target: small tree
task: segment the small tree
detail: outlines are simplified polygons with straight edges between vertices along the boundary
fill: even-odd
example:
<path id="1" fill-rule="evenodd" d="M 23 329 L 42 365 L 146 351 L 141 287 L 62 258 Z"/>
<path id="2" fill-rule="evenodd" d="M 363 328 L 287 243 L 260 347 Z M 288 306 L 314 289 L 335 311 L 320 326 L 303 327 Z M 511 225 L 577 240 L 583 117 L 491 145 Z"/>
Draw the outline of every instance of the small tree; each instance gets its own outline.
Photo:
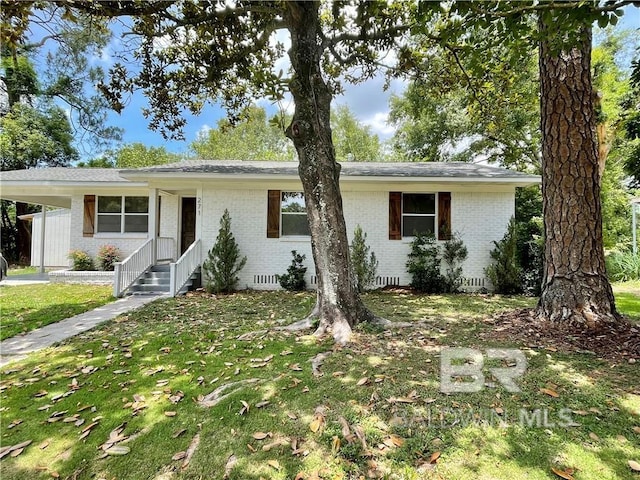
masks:
<path id="1" fill-rule="evenodd" d="M 71 250 L 68 255 L 68 257 L 72 262 L 72 270 L 77 271 L 91 271 L 95 270 L 93 259 L 91 257 L 87 252 L 79 250 Z"/>
<path id="2" fill-rule="evenodd" d="M 104 245 L 99 248 L 96 258 L 97 265 L 100 270 L 107 271 L 114 271 L 114 264 L 120 261 L 121 257 L 121 253 L 119 249 L 112 245 Z"/>
<path id="3" fill-rule="evenodd" d="M 522 270 L 519 263 L 518 256 L 518 245 L 517 226 L 515 221 L 512 217 L 505 235 L 499 242 L 494 241 L 495 248 L 489 253 L 494 262 L 485 269 L 485 273 L 492 283 L 496 293 L 503 293 L 508 294 L 521 292 L 522 280 Z"/>
<path id="4" fill-rule="evenodd" d="M 443 279 L 440 270 L 440 257 L 438 248 L 435 237 L 431 234 L 423 234 L 417 233 L 414 239 L 411 243 L 411 250 L 408 256 L 409 258 L 406 265 L 408 273 L 412 276 L 411 286 L 420 292 L 429 293 L 438 293 L 442 291 Z"/>
<path id="5" fill-rule="evenodd" d="M 207 291 L 211 293 L 231 292 L 234 289 L 238 281 L 237 273 L 243 268 L 247 260 L 246 256 L 241 258 L 239 248 L 231 231 L 231 220 L 228 210 L 225 209 L 224 213 L 220 221 L 220 229 L 215 243 L 208 253 L 208 257 L 203 264 L 203 269 L 205 277 Z"/>
<path id="6" fill-rule="evenodd" d="M 445 272 L 443 285 L 445 292 L 450 293 L 458 292 L 463 280 L 462 271 L 462 262 L 468 257 L 468 251 L 462 240 L 458 234 L 453 234 L 451 238 L 444 243 L 442 250 L 442 259 L 445 264 Z"/>
<path id="7" fill-rule="evenodd" d="M 366 243 L 367 235 L 358 224 L 354 232 L 354 237 L 350 247 L 351 260 L 356 280 L 356 287 L 360 293 L 374 284 L 379 263 L 374 253 Z"/>
<path id="8" fill-rule="evenodd" d="M 287 269 L 287 273 L 283 274 L 279 276 L 279 282 L 282 287 L 283 288 L 290 291 L 303 291 L 306 287 L 306 282 L 304 277 L 308 267 L 303 267 L 303 262 L 307 257 L 303 254 L 298 254 L 294 249 L 291 253 L 293 257 L 291 264 Z"/>

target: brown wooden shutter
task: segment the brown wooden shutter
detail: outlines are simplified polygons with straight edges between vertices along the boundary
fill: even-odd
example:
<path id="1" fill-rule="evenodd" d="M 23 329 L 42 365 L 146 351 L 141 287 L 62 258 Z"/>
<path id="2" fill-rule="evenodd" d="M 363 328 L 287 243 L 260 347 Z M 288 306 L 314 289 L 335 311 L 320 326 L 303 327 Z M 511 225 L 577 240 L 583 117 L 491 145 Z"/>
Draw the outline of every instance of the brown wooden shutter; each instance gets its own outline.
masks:
<path id="1" fill-rule="evenodd" d="M 451 192 L 438 192 L 438 240 L 447 240 L 451 239 L 452 230 L 451 219 Z"/>
<path id="2" fill-rule="evenodd" d="M 83 237 L 91 237 L 94 235 L 95 227 L 95 206 L 96 200 L 95 195 L 84 195 L 84 208 L 83 231 Z"/>
<path id="3" fill-rule="evenodd" d="M 402 222 L 402 192 L 389 192 L 389 240 L 402 240 L 402 230 L 401 226 Z"/>
<path id="4" fill-rule="evenodd" d="M 280 228 L 280 210 L 281 192 L 278 190 L 268 190 L 268 195 L 267 227 L 267 238 L 279 238 Z"/>

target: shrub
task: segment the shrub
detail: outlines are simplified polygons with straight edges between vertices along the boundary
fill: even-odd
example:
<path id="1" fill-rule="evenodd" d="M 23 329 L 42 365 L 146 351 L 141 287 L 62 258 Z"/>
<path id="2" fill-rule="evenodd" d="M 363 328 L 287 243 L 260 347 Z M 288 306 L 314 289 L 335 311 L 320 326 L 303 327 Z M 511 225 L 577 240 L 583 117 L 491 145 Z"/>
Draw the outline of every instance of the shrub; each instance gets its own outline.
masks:
<path id="1" fill-rule="evenodd" d="M 224 213 L 220 221 L 220 227 L 216 241 L 212 248 L 209 250 L 207 258 L 203 264 L 203 274 L 204 272 L 206 290 L 210 293 L 230 292 L 234 289 L 238 281 L 237 273 L 243 268 L 246 263 L 247 257 L 240 258 L 240 250 L 231 231 L 231 220 L 228 210 L 225 209 Z"/>
<path id="2" fill-rule="evenodd" d="M 438 293 L 442 291 L 443 282 L 443 278 L 440 271 L 440 259 L 439 250 L 435 238 L 432 234 L 428 235 L 424 234 L 416 234 L 411 244 L 411 249 L 406 266 L 408 273 L 412 276 L 411 286 L 419 292 L 430 293 Z"/>
<path id="3" fill-rule="evenodd" d="M 99 248 L 96 258 L 97 265 L 100 270 L 107 271 L 114 271 L 114 264 L 121 260 L 121 254 L 120 250 L 116 247 L 112 245 L 104 245 Z"/>
<path id="4" fill-rule="evenodd" d="M 494 262 L 485 269 L 485 273 L 492 283 L 496 293 L 502 293 L 506 294 L 519 293 L 522 291 L 522 271 L 518 259 L 517 239 L 518 240 L 516 221 L 512 218 L 509 223 L 507 231 L 502 239 L 498 242 L 494 241 L 495 248 L 489 253 Z"/>
<path id="5" fill-rule="evenodd" d="M 294 249 L 291 253 L 293 258 L 291 264 L 287 269 L 287 273 L 279 275 L 279 282 L 282 287 L 283 288 L 290 291 L 303 291 L 306 287 L 306 282 L 304 278 L 307 268 L 303 266 L 303 262 L 306 258 L 305 254 L 300 255 Z"/>
<path id="6" fill-rule="evenodd" d="M 613 281 L 619 281 L 640 280 L 640 255 L 635 255 L 631 252 L 627 251 L 621 252 L 617 251 L 609 254 L 606 258 L 606 268 L 609 279 Z"/>
<path id="7" fill-rule="evenodd" d="M 455 234 L 448 240 L 444 244 L 442 250 L 442 260 L 445 265 L 445 272 L 443 285 L 445 293 L 454 293 L 458 292 L 463 280 L 462 271 L 462 262 L 468 257 L 468 251 L 459 235 Z"/>
<path id="8" fill-rule="evenodd" d="M 375 253 L 370 251 L 370 247 L 366 243 L 367 235 L 358 224 L 354 232 L 354 237 L 350 249 L 351 260 L 356 282 L 356 287 L 359 293 L 363 291 L 374 284 L 379 263 L 376 258 Z"/>
<path id="9" fill-rule="evenodd" d="M 79 250 L 71 250 L 68 255 L 68 257 L 72 262 L 72 270 L 77 271 L 90 271 L 95 270 L 94 262 L 92 258 L 87 252 Z"/>

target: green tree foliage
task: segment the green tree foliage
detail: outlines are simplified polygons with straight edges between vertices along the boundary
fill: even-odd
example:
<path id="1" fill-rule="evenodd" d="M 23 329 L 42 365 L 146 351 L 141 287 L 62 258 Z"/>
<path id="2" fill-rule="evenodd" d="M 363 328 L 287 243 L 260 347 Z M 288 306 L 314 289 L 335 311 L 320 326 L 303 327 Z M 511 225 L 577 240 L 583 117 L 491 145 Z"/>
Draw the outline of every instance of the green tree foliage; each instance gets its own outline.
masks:
<path id="1" fill-rule="evenodd" d="M 167 164 L 168 163 L 176 162 L 180 160 L 180 156 L 166 151 L 165 147 L 149 147 L 139 143 L 132 143 L 122 147 L 116 151 L 114 155 L 116 168 L 136 168 Z"/>
<path id="2" fill-rule="evenodd" d="M 375 255 L 370 246 L 366 243 L 367 235 L 362 229 L 360 225 L 356 225 L 353 238 L 350 248 L 350 253 L 352 265 L 356 279 L 356 287 L 360 293 L 373 286 L 375 282 L 377 272 L 377 268 L 379 263 Z"/>
<path id="3" fill-rule="evenodd" d="M 38 167 L 43 166 L 64 166 L 77 159 L 78 155 L 76 149 L 72 146 L 73 134 L 66 115 L 59 107 L 52 105 L 45 110 L 41 111 L 24 104 L 19 103 L 14 105 L 8 113 L 0 118 L 0 167 L 3 171 Z"/>
<path id="4" fill-rule="evenodd" d="M 509 294 L 520 293 L 522 290 L 522 270 L 519 262 L 518 253 L 518 236 L 517 225 L 513 217 L 510 222 L 506 233 L 502 240 L 493 242 L 495 247 L 490 253 L 493 263 L 485 269 L 485 273 L 492 283 L 496 293 Z"/>
<path id="5" fill-rule="evenodd" d="M 231 230 L 231 219 L 228 210 L 225 209 L 224 213 L 220 221 L 220 227 L 216 241 L 212 248 L 209 250 L 208 255 L 202 266 L 206 284 L 207 291 L 217 293 L 227 293 L 234 290 L 239 279 L 236 274 L 246 265 L 247 257 L 240 257 L 240 250 Z"/>
<path id="6" fill-rule="evenodd" d="M 105 148 L 112 142 L 121 138 L 122 129 L 107 125 L 108 104 L 95 88 L 105 79 L 105 72 L 95 58 L 101 58 L 112 35 L 105 22 L 82 12 L 71 13 L 68 9 L 61 8 L 53 2 L 3 2 L 1 13 L 3 24 L 2 35 L 3 79 L 7 85 L 10 103 L 14 104 L 19 100 L 16 95 L 24 94 L 25 87 L 30 86 L 28 94 L 38 99 L 31 105 L 37 107 L 51 102 L 62 107 L 70 119 L 76 148 L 85 148 L 89 151 Z M 28 72 L 29 66 L 37 77 Z M 30 29 L 29 35 L 24 34 Z"/>
<path id="7" fill-rule="evenodd" d="M 462 264 L 468 255 L 468 251 L 459 235 L 455 234 L 449 239 L 443 243 L 441 255 L 445 268 L 445 272 L 443 276 L 443 289 L 445 293 L 455 293 L 459 291 L 463 281 L 463 271 Z"/>
<path id="8" fill-rule="evenodd" d="M 371 128 L 360 123 L 347 105 L 341 105 L 332 111 L 331 121 L 333 142 L 336 150 L 336 160 L 341 161 L 383 161 L 380 141 L 377 135 L 371 133 Z"/>
<path id="9" fill-rule="evenodd" d="M 432 40 L 418 35 L 415 39 L 419 53 L 405 61 L 415 73 L 415 77 L 401 96 L 392 96 L 390 103 L 390 121 L 397 127 L 392 142 L 398 155 L 409 161 L 467 161 L 481 158 L 522 169 L 539 164 L 540 137 L 539 132 L 539 107 L 537 79 L 537 56 L 533 47 L 529 55 L 522 56 L 520 51 L 505 44 L 494 45 L 489 49 L 479 48 L 454 48 L 448 45 L 434 44 Z M 466 39 L 467 45 L 489 43 L 492 33 L 479 29 Z M 479 64 L 483 66 L 481 75 L 476 75 Z"/>
<path id="10" fill-rule="evenodd" d="M 281 287 L 289 291 L 303 291 L 306 287 L 305 275 L 308 268 L 303 265 L 303 263 L 306 258 L 305 254 L 299 254 L 294 249 L 291 253 L 293 258 L 291 263 L 287 269 L 287 272 L 278 276 Z"/>
<path id="11" fill-rule="evenodd" d="M 227 119 L 219 120 L 216 128 L 201 132 L 190 147 L 197 157 L 204 159 L 225 160 L 256 160 L 289 161 L 295 160 L 295 152 L 292 144 L 284 135 L 282 129 L 278 124 L 278 118 L 268 119 L 264 108 L 253 105 L 246 108 L 242 113 L 239 121 L 232 123 Z"/>
<path id="12" fill-rule="evenodd" d="M 634 188 L 640 188 L 640 108 L 637 107 L 640 105 L 640 46 L 636 51 L 636 56 L 632 64 L 632 70 L 630 79 L 631 89 L 626 98 L 623 99 L 621 104 L 623 111 L 623 124 L 626 141 L 623 146 L 625 154 L 621 156 L 625 159 L 625 170 L 632 178 Z"/>
<path id="13" fill-rule="evenodd" d="M 139 168 L 157 165 L 161 165 L 181 161 L 181 156 L 167 151 L 162 145 L 161 147 L 147 146 L 138 142 L 134 142 L 123 146 L 116 150 L 108 151 L 99 157 L 86 161 L 77 162 L 77 167 L 100 168 Z"/>
<path id="14" fill-rule="evenodd" d="M 440 252 L 435 237 L 431 234 L 416 234 L 411 243 L 410 251 L 406 265 L 408 273 L 410 274 L 412 279 L 410 285 L 419 292 L 428 293 L 441 293 L 443 286 L 443 279 L 440 267 L 441 263 Z"/>
<path id="15" fill-rule="evenodd" d="M 538 185 L 524 188 L 517 188 L 516 193 L 516 208 L 515 215 L 517 242 L 518 262 L 522 270 L 522 290 L 528 294 L 538 296 L 541 288 L 543 269 L 543 252 L 544 246 L 542 210 L 542 194 Z"/>

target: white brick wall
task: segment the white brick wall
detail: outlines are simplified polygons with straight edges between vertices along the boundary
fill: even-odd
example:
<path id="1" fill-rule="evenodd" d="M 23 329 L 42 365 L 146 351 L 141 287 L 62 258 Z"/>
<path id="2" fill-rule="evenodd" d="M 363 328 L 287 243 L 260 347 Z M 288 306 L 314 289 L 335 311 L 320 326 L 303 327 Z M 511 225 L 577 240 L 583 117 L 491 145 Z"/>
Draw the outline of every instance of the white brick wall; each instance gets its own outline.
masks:
<path id="1" fill-rule="evenodd" d="M 383 184 L 371 186 L 343 185 L 343 203 L 349 241 L 358 223 L 367 234 L 367 241 L 379 260 L 378 275 L 385 277 L 398 277 L 400 285 L 406 285 L 411 281 L 405 267 L 411 239 L 388 240 L 388 203 L 389 191 L 423 192 L 451 191 L 452 230 L 460 234 L 470 254 L 463 265 L 465 277 L 484 279 L 484 269 L 490 261 L 489 253 L 493 246 L 492 242 L 503 238 L 509 219 L 514 213 L 514 189 L 510 187 L 457 186 L 445 185 L 432 186 L 414 183 L 410 186 Z M 227 184 L 222 189 L 218 183 L 204 184 L 202 190 L 201 209 L 202 213 L 201 228 L 203 247 L 203 259 L 216 240 L 220 219 L 226 207 L 230 212 L 233 232 L 243 254 L 247 256 L 247 264 L 240 273 L 239 288 L 270 289 L 279 287 L 273 275 L 284 273 L 291 262 L 291 250 L 306 255 L 307 285 L 312 286 L 311 277 L 315 275 L 309 238 L 284 238 L 270 239 L 266 238 L 267 194 L 268 189 L 291 191 L 302 190 L 297 182 L 265 183 L 255 188 L 245 183 L 234 187 Z M 146 241 L 147 235 L 96 235 L 87 238 L 82 235 L 83 215 L 83 195 L 75 195 L 72 202 L 71 217 L 71 248 L 84 250 L 94 257 L 101 245 L 112 244 L 121 249 L 124 258 Z M 161 206 L 160 236 L 175 238 L 178 245 L 180 226 L 180 195 L 162 195 Z M 137 196 L 143 192 L 127 193 Z"/>
<path id="2" fill-rule="evenodd" d="M 71 216 L 70 249 L 85 251 L 95 259 L 98 249 L 103 245 L 114 245 L 118 247 L 122 254 L 122 260 L 128 256 L 147 240 L 147 233 L 122 235 L 110 234 L 96 234 L 92 237 L 83 237 L 83 230 L 84 206 L 84 195 L 75 195 L 72 197 Z M 114 195 L 114 193 L 105 193 L 105 195 Z M 141 193 L 137 192 L 130 195 L 138 195 Z M 120 195 L 123 193 L 118 193 L 115 195 Z"/>
<path id="3" fill-rule="evenodd" d="M 315 274 L 309 239 L 266 239 L 267 190 L 223 190 L 205 189 L 203 195 L 203 211 L 207 212 L 203 222 L 203 242 L 205 253 L 214 244 L 219 227 L 219 221 L 226 207 L 230 211 L 233 232 L 243 254 L 247 256 L 247 264 L 240 273 L 239 288 L 270 289 L 276 287 L 277 283 L 254 282 L 255 275 L 266 277 L 284 273 L 291 262 L 291 249 L 306 255 L 307 284 L 311 286 L 311 276 Z M 489 264 L 489 252 L 493 247 L 492 241 L 501 239 L 514 212 L 514 192 L 452 192 L 452 229 L 460 234 L 470 254 L 463 265 L 465 277 L 484 279 L 483 269 Z M 350 242 L 357 223 L 367 234 L 367 241 L 379 260 L 378 276 L 399 277 L 401 285 L 406 285 L 411 281 L 405 267 L 411 239 L 388 240 L 388 190 L 380 191 L 347 191 L 342 194 L 346 224 Z"/>

